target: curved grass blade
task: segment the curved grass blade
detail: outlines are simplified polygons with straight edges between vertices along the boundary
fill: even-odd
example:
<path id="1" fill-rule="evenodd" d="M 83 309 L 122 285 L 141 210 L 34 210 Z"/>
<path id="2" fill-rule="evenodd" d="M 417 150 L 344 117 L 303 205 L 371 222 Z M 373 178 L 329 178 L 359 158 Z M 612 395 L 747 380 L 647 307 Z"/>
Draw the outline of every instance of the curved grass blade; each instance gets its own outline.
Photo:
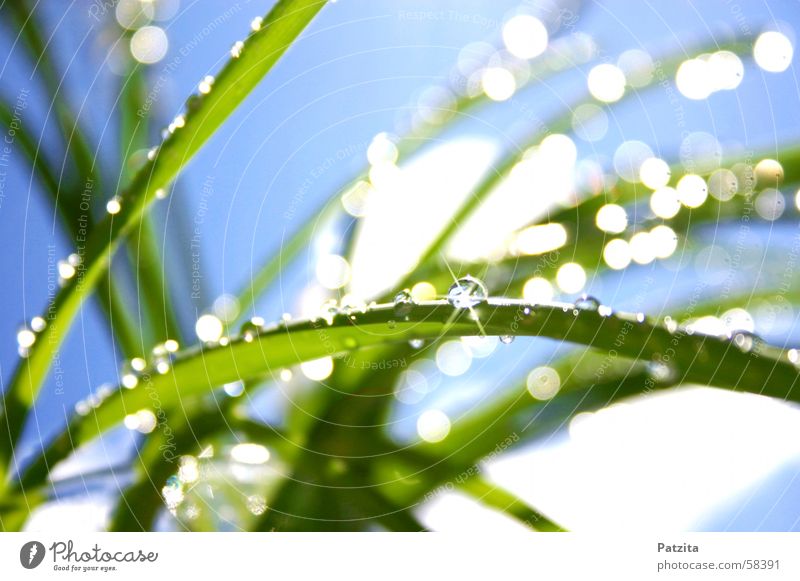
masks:
<path id="1" fill-rule="evenodd" d="M 313 215 L 320 216 L 316 221 L 305 223 L 301 228 L 291 235 L 286 243 L 281 245 L 279 252 L 270 254 L 245 286 L 237 294 L 243 319 L 252 311 L 258 298 L 265 292 L 281 271 L 310 241 L 318 222 L 326 222 L 342 214 L 343 210 L 334 202 L 358 183 L 369 179 L 368 168 L 358 178 L 349 181 L 342 187 L 337 189 L 335 195 L 325 201 Z M 442 103 L 436 115 L 425 120 L 400 139 L 397 145 L 399 158 L 406 159 L 429 143 L 440 132 L 451 128 L 454 120 L 464 116 L 473 109 L 491 102 L 482 91 L 475 94 L 460 93 L 452 104 Z M 561 64 L 566 61 L 575 65 L 587 60 L 583 57 L 585 38 L 576 34 L 562 40 L 557 49 L 549 48 L 547 52 L 531 63 L 528 77 L 521 83 L 520 88 L 533 82 L 540 82 L 561 71 Z M 357 226 L 350 229 L 345 244 L 345 254 L 349 256 L 359 231 Z"/>
<path id="2" fill-rule="evenodd" d="M 473 313 L 455 311 L 445 300 L 416 304 L 405 320 L 398 321 L 392 304 L 377 306 L 357 315 L 339 315 L 329 326 L 324 322 L 300 321 L 267 329 L 251 341 L 237 339 L 228 345 L 195 349 L 179 354 L 167 374 L 162 375 L 152 370 L 145 372 L 135 389 L 122 389 L 112 395 L 79 426 L 75 441 L 83 443 L 119 422 L 127 413 L 150 407 L 154 393 L 166 410 L 185 399 L 204 394 L 225 383 L 260 376 L 269 371 L 325 356 L 334 356 L 359 348 L 420 338 L 431 339 L 446 336 L 464 336 L 480 334 L 482 328 L 487 334 L 542 336 L 590 346 L 631 358 L 651 360 L 667 353 L 686 381 L 732 389 L 738 389 L 785 399 L 800 400 L 800 393 L 793 389 L 798 377 L 797 369 L 782 351 L 751 337 L 742 337 L 744 350 L 726 338 L 707 336 L 682 330 L 672 332 L 662 325 L 646 321 L 643 315 L 623 313 L 604 316 L 595 311 L 580 310 L 569 304 L 536 305 L 502 299 L 495 299 L 474 308 Z"/>
<path id="3" fill-rule="evenodd" d="M 156 198 L 158 190 L 167 186 L 200 148 L 272 67 L 324 4 L 324 0 L 280 0 L 265 18 L 260 28 L 248 37 L 238 58 L 232 59 L 222 70 L 214 82 L 213 90 L 190 101 L 183 127 L 168 137 L 146 165 L 137 175 L 120 201 L 121 209 L 117 214 L 107 216 L 97 227 L 88 242 L 82 275 L 71 280 L 55 298 L 53 308 L 55 323 L 48 326 L 46 341 L 38 340 L 31 349 L 30 356 L 20 364 L 10 384 L 0 426 L 4 433 L 9 433 L 12 446 L 18 438 L 27 410 L 35 399 L 51 363 L 51 351 L 62 343 L 70 326 L 82 303 L 107 269 L 120 238 L 129 232 L 141 219 L 149 204 Z M 3 471 L 8 459 L 4 455 L 0 460 Z"/>
<path id="4" fill-rule="evenodd" d="M 523 140 L 522 145 L 513 146 L 505 152 L 498 163 L 492 167 L 478 185 L 472 191 L 438 235 L 428 246 L 417 261 L 418 266 L 414 269 L 398 284 L 397 288 L 409 287 L 414 280 L 419 278 L 420 274 L 432 265 L 444 251 L 446 245 L 465 222 L 483 203 L 523 157 L 526 151 L 537 144 L 548 133 L 570 132 L 572 125 L 572 113 L 578 106 L 595 102 L 593 98 L 582 96 L 566 107 L 568 113 L 559 115 L 543 129 L 538 127 L 531 131 Z M 672 58 L 665 61 L 662 66 L 663 77 L 672 77 L 686 57 L 682 56 L 678 58 Z M 725 46 L 714 45 L 714 50 L 728 50 L 739 54 L 751 47 L 740 42 L 735 42 Z M 657 79 L 642 89 L 627 91 L 618 104 L 646 90 L 658 87 Z"/>

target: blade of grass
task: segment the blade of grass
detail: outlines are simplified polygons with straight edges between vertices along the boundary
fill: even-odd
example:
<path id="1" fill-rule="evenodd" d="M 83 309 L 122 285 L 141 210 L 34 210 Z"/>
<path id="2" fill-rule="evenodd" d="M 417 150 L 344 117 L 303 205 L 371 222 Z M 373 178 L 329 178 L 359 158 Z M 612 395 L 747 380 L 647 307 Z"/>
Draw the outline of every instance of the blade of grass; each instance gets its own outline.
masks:
<path id="1" fill-rule="evenodd" d="M 128 254 L 136 275 L 138 304 L 144 306 L 144 317 L 140 316 L 140 327 L 149 331 L 150 342 L 144 347 L 149 348 L 168 339 L 182 340 L 182 336 L 172 304 L 164 276 L 164 264 L 160 255 L 152 216 L 147 212 L 140 221 L 139 226 L 127 239 Z M 148 130 L 148 116 L 138 114 L 145 109 L 142 107 L 146 94 L 147 87 L 142 65 L 132 59 L 121 89 L 120 130 L 120 165 L 122 169 L 121 181 L 126 184 L 133 178 L 130 166 L 130 155 L 145 148 Z"/>
<path id="2" fill-rule="evenodd" d="M 101 185 L 101 176 L 87 138 L 66 100 L 57 68 L 50 58 L 50 52 L 34 13 L 25 0 L 8 0 L 5 4 L 13 17 L 15 24 L 31 54 L 36 69 L 39 73 L 55 108 L 56 115 L 67 150 L 73 159 L 81 179 L 92 178 L 99 189 Z"/>
<path id="3" fill-rule="evenodd" d="M 45 332 L 47 341 L 38 340 L 31 348 L 29 357 L 19 365 L 9 387 L 0 425 L 3 433 L 8 433 L 12 446 L 16 443 L 28 409 L 36 397 L 51 363 L 51 350 L 61 345 L 71 324 L 83 301 L 105 272 L 121 237 L 130 232 L 156 197 L 156 192 L 169 184 L 200 148 L 265 75 L 321 8 L 325 0 L 280 0 L 267 15 L 260 29 L 249 36 L 239 57 L 229 61 L 214 81 L 214 88 L 204 95 L 191 100 L 185 119 L 185 126 L 168 137 L 146 165 L 137 175 L 121 199 L 121 211 L 117 214 L 108 216 L 99 224 L 87 243 L 83 272 L 72 280 L 58 293 L 53 304 L 54 321 Z M 0 457 L 0 470 L 4 471 L 8 461 L 7 454 Z M 5 481 L 4 474 L 0 474 L 0 480 Z"/>
<path id="4" fill-rule="evenodd" d="M 337 317 L 330 326 L 310 321 L 299 321 L 267 330 L 251 341 L 238 339 L 225 346 L 195 349 L 179 354 L 166 376 L 150 370 L 143 373 L 139 387 L 116 391 L 79 427 L 77 441 L 84 442 L 117 423 L 130 411 L 150 407 L 150 393 L 158 394 L 162 407 L 169 408 L 185 398 L 202 394 L 225 383 L 262 375 L 267 371 L 330 355 L 337 355 L 359 347 L 406 341 L 413 338 L 431 339 L 446 336 L 466 336 L 479 334 L 478 322 L 463 312 L 453 321 L 453 309 L 445 300 L 415 304 L 407 320 L 397 321 L 392 305 L 379 305 L 361 314 Z M 798 371 L 782 351 L 757 341 L 751 351 L 740 350 L 728 339 L 680 331 L 673 333 L 659 324 L 646 321 L 643 316 L 623 313 L 603 317 L 595 311 L 581 311 L 568 304 L 530 304 L 502 299 L 494 299 L 474 308 L 487 334 L 543 336 L 594 347 L 628 357 L 649 360 L 668 350 L 674 350 L 673 365 L 689 381 L 731 389 L 740 389 L 791 400 L 800 399 L 793 387 L 798 378 Z"/>
<path id="5" fill-rule="evenodd" d="M 477 210 L 496 188 L 509 174 L 516 164 L 521 161 L 527 150 L 537 145 L 546 134 L 570 132 L 572 125 L 572 113 L 579 105 L 595 103 L 594 99 L 584 95 L 565 105 L 566 114 L 560 114 L 543 128 L 537 127 L 524 137 L 521 145 L 510 146 L 496 165 L 491 168 L 477 186 L 472 191 L 443 228 L 423 252 L 417 262 L 418 266 L 409 273 L 395 288 L 410 287 L 412 282 L 416 279 L 442 255 L 448 242 L 473 213 Z M 662 66 L 663 76 L 672 77 L 686 56 L 681 56 L 665 59 Z M 649 86 L 635 90 L 628 90 L 615 106 L 649 89 L 651 90 L 659 86 L 657 80 L 651 82 Z M 739 42 L 735 42 L 724 46 L 714 45 L 714 50 L 727 50 L 738 53 L 748 50 L 750 46 Z"/>
<path id="6" fill-rule="evenodd" d="M 249 281 L 237 294 L 242 310 L 242 320 L 251 312 L 257 300 L 269 287 L 284 267 L 308 245 L 315 230 L 315 224 L 333 219 L 343 213 L 343 209 L 333 202 L 359 182 L 369 180 L 368 167 L 356 179 L 350 180 L 336 190 L 336 194 L 323 202 L 313 215 L 319 216 L 319 220 L 307 222 L 288 238 L 287 242 L 281 245 L 279 252 L 271 252 L 255 273 L 251 273 Z M 399 157 L 403 159 L 410 157 L 431 141 L 435 135 L 454 126 L 451 121 L 467 117 L 471 110 L 493 102 L 482 92 L 475 94 L 459 94 L 452 106 L 442 105 L 447 115 L 425 120 L 397 142 Z M 534 81 L 540 82 L 561 71 L 559 64 L 566 60 L 574 64 L 581 62 L 586 38 L 573 35 L 563 40 L 557 51 L 550 46 L 548 51 L 531 63 L 528 77 L 521 83 L 520 88 Z M 350 229 L 345 245 L 345 255 L 349 255 L 358 231 L 357 226 Z"/>

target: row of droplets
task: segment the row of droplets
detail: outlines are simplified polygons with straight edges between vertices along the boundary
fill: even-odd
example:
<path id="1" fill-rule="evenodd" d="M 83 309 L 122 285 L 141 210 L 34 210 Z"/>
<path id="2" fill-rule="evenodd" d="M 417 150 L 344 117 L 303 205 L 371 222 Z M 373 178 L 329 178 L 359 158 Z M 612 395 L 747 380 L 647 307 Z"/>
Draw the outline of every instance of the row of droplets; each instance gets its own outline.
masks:
<path id="1" fill-rule="evenodd" d="M 167 374 L 180 347 L 177 341 L 169 339 L 153 348 L 149 360 L 142 357 L 136 357 L 125 363 L 120 380 L 122 387 L 129 389 L 136 388 L 142 375 L 151 370 L 158 374 Z M 453 308 L 459 310 L 471 310 L 488 300 L 489 295 L 486 285 L 478 278 L 468 275 L 458 279 L 449 289 L 445 299 Z M 331 326 L 337 316 L 346 316 L 352 320 L 356 319 L 358 313 L 365 313 L 376 304 L 349 300 L 341 304 L 332 299 L 322 304 L 319 318 Z M 224 334 L 224 324 L 213 315 L 204 315 L 197 321 L 205 325 L 205 329 L 198 328 L 198 335 L 205 344 L 227 346 L 232 339 Z M 253 317 L 241 326 L 239 336 L 244 342 L 252 342 L 264 331 L 285 326 L 291 321 L 291 316 L 284 313 L 279 323 L 268 326 L 262 317 Z M 571 305 L 563 304 L 562 309 L 565 313 L 571 309 L 576 317 L 582 312 L 595 312 L 604 317 L 611 317 L 615 312 L 594 297 L 584 294 Z M 761 342 L 761 338 L 749 331 L 735 329 L 726 337 L 742 352 L 756 351 Z M 393 309 L 395 317 L 402 320 L 408 319 L 417 303 L 409 290 L 403 289 L 394 296 Z M 112 391 L 111 385 L 103 385 L 91 397 L 76 404 L 76 411 L 84 415 L 101 404 Z M 663 327 L 673 335 L 679 331 L 679 324 L 667 315 L 663 320 Z M 680 329 L 685 335 L 706 334 L 689 323 Z M 800 366 L 800 351 L 793 349 L 787 352 L 787 358 L 794 364 Z M 44 322 L 35 318 L 27 332 L 44 329 Z M 416 338 L 408 342 L 414 349 L 421 349 L 425 344 L 424 339 Z M 667 366 L 655 365 L 654 375 L 666 376 Z M 514 335 L 503 335 L 498 338 L 504 345 L 513 342 Z M 30 347 L 35 340 L 25 335 L 19 345 Z M 634 318 L 637 323 L 644 323 L 646 319 L 644 313 L 635 313 Z M 290 370 L 283 370 L 280 375 L 282 380 L 290 380 L 292 376 Z M 241 395 L 242 389 L 226 390 L 233 397 Z M 525 316 L 531 315 L 531 306 L 523 306 Z M 389 328 L 395 328 L 397 323 L 393 318 L 387 322 Z M 214 326 L 213 333 L 208 334 L 208 325 Z M 355 343 L 347 346 L 354 349 L 359 345 Z"/>

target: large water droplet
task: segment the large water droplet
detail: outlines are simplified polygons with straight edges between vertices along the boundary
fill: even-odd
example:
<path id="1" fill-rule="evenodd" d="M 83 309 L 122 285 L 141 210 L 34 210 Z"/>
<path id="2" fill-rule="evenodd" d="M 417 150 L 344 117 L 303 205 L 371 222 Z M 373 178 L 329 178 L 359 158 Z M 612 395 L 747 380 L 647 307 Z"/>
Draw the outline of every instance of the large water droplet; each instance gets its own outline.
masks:
<path id="1" fill-rule="evenodd" d="M 487 289 L 484 283 L 476 278 L 468 275 L 456 281 L 450 288 L 447 297 L 448 302 L 455 308 L 460 309 L 466 309 L 474 307 L 485 301 L 488 295 Z"/>
<path id="2" fill-rule="evenodd" d="M 499 337 L 500 342 L 504 344 L 510 344 L 514 341 L 515 337 L 512 335 L 503 335 Z"/>
<path id="3" fill-rule="evenodd" d="M 575 302 L 575 307 L 582 311 L 597 311 L 601 306 L 600 301 L 596 298 L 590 295 L 584 294 Z"/>
<path id="4" fill-rule="evenodd" d="M 394 312 L 397 317 L 404 318 L 408 316 L 413 311 L 414 303 L 411 293 L 407 288 L 397 293 L 394 298 Z"/>

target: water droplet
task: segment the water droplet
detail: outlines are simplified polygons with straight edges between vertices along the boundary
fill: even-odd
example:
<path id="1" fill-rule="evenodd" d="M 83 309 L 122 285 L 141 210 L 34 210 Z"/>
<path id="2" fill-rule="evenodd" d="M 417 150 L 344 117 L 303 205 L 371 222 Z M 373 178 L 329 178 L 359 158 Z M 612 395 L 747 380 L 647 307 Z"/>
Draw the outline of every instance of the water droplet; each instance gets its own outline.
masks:
<path id="1" fill-rule="evenodd" d="M 259 31 L 261 29 L 263 21 L 263 17 L 259 16 L 257 16 L 251 21 L 250 25 L 251 29 L 255 32 Z"/>
<path id="2" fill-rule="evenodd" d="M 394 320 L 389 320 L 387 323 L 388 328 L 391 329 L 395 329 L 396 327 L 396 321 Z"/>
<path id="3" fill-rule="evenodd" d="M 424 346 L 425 342 L 424 339 L 422 339 L 416 338 L 418 339 L 413 339 L 409 340 L 409 344 L 412 348 L 416 349 L 420 349 Z"/>
<path id="4" fill-rule="evenodd" d="M 252 317 L 251 319 L 243 324 L 240 329 L 240 334 L 246 342 L 251 342 L 264 330 L 265 322 L 262 317 Z"/>
<path id="5" fill-rule="evenodd" d="M 760 338 L 751 332 L 741 331 L 735 333 L 732 338 L 732 342 L 743 352 L 750 352 L 757 348 Z"/>
<path id="6" fill-rule="evenodd" d="M 203 79 L 198 85 L 198 91 L 202 94 L 206 94 L 210 93 L 214 83 L 215 79 L 212 75 L 206 75 Z"/>
<path id="7" fill-rule="evenodd" d="M 289 369 L 282 369 L 279 374 L 280 379 L 285 382 L 288 382 L 292 380 L 293 376 L 293 372 Z"/>
<path id="8" fill-rule="evenodd" d="M 603 317 L 609 317 L 613 315 L 613 310 L 611 307 L 604 305 L 600 305 L 597 310 L 598 314 Z"/>
<path id="9" fill-rule="evenodd" d="M 118 196 L 114 196 L 107 202 L 106 206 L 106 210 L 108 214 L 114 215 L 118 214 L 121 210 L 121 198 Z"/>
<path id="10" fill-rule="evenodd" d="M 99 386 L 96 391 L 97 398 L 101 401 L 105 399 L 113 393 L 113 386 L 108 383 L 104 383 Z"/>
<path id="11" fill-rule="evenodd" d="M 652 361 L 647 364 L 647 369 L 650 374 L 657 382 L 666 383 L 674 380 L 676 374 L 674 369 L 667 364 L 659 361 Z"/>
<path id="12" fill-rule="evenodd" d="M 368 309 L 365 301 L 359 297 L 349 294 L 348 294 L 341 298 L 339 311 L 351 317 L 351 319 L 355 319 L 354 315 L 358 313 L 366 313 Z"/>
<path id="13" fill-rule="evenodd" d="M 796 365 L 800 362 L 800 351 L 797 350 L 799 349 L 790 349 L 787 353 L 787 357 L 790 362 Z"/>
<path id="14" fill-rule="evenodd" d="M 576 308 L 582 311 L 598 311 L 602 305 L 598 299 L 592 296 L 584 294 L 574 303 Z"/>
<path id="15" fill-rule="evenodd" d="M 643 313 L 640 312 L 636 314 L 636 321 L 639 323 L 644 323 L 646 319 L 646 318 L 644 313 Z"/>
<path id="16" fill-rule="evenodd" d="M 524 307 L 523 312 L 523 314 L 527 316 L 531 314 L 531 312 L 532 312 L 530 307 Z"/>
<path id="17" fill-rule="evenodd" d="M 160 200 L 161 200 L 165 199 L 168 195 L 168 190 L 164 188 L 160 188 L 155 191 L 155 197 Z"/>
<path id="18" fill-rule="evenodd" d="M 170 476 L 166 484 L 162 489 L 162 495 L 167 509 L 173 512 L 180 506 L 184 499 L 184 493 L 183 488 L 177 476 Z"/>
<path id="19" fill-rule="evenodd" d="M 478 279 L 468 275 L 456 281 L 450 288 L 447 297 L 448 302 L 456 309 L 466 309 L 474 307 L 485 301 L 488 295 L 487 289 L 484 283 Z"/>
<path id="20" fill-rule="evenodd" d="M 252 495 L 247 498 L 247 507 L 250 512 L 255 515 L 261 515 L 265 512 L 267 508 L 266 501 L 261 495 Z"/>
<path id="21" fill-rule="evenodd" d="M 20 348 L 27 349 L 33 346 L 36 340 L 36 335 L 30 328 L 24 327 L 18 331 L 17 336 L 17 343 Z"/>
<path id="22" fill-rule="evenodd" d="M 510 344 L 514 341 L 515 337 L 512 335 L 503 335 L 499 337 L 500 342 L 504 344 Z"/>
<path id="23" fill-rule="evenodd" d="M 241 55 L 244 48 L 244 42 L 240 41 L 235 42 L 230 51 L 231 58 L 239 58 Z"/>
<path id="24" fill-rule="evenodd" d="M 75 403 L 75 412 L 82 416 L 86 416 L 91 411 L 91 407 L 87 401 L 82 400 Z"/>
<path id="25" fill-rule="evenodd" d="M 136 357 L 130 360 L 130 366 L 134 371 L 141 372 L 146 368 L 147 364 L 144 358 Z"/>
<path id="26" fill-rule="evenodd" d="M 243 393 L 245 389 L 245 385 L 243 381 L 239 380 L 231 383 L 226 383 L 223 388 L 226 394 L 231 397 L 239 397 Z"/>
<path id="27" fill-rule="evenodd" d="M 138 384 L 139 379 L 137 375 L 133 373 L 125 373 L 121 378 L 121 382 L 122 386 L 128 389 L 134 389 Z"/>
<path id="28" fill-rule="evenodd" d="M 404 289 L 397 293 L 394 298 L 394 312 L 397 317 L 404 318 L 408 317 L 414 308 L 414 302 L 411 293 L 409 289 Z"/>
<path id="29" fill-rule="evenodd" d="M 194 456 L 186 455 L 181 457 L 177 475 L 180 482 L 188 484 L 194 483 L 199 479 L 200 475 L 199 465 L 197 460 Z"/>
<path id="30" fill-rule="evenodd" d="M 163 375 L 167 374 L 170 370 L 171 366 L 170 362 L 168 358 L 160 358 L 154 362 L 156 370 L 159 374 Z"/>
<path id="31" fill-rule="evenodd" d="M 665 327 L 669 333 L 675 333 L 678 329 L 678 322 L 673 319 L 669 316 L 665 316 L 663 320 Z"/>
<path id="32" fill-rule="evenodd" d="M 59 276 L 62 280 L 68 280 L 74 277 L 76 270 L 74 266 L 65 260 L 57 261 L 57 268 Z"/>
<path id="33" fill-rule="evenodd" d="M 320 308 L 320 316 L 325 320 L 328 325 L 332 325 L 336 316 L 340 313 L 339 308 L 335 299 L 331 299 L 322 304 Z"/>
<path id="34" fill-rule="evenodd" d="M 219 341 L 225 330 L 222 321 L 216 316 L 210 314 L 206 314 L 199 317 L 195 325 L 195 331 L 197 336 L 201 341 L 206 343 Z"/>
<path id="35" fill-rule="evenodd" d="M 159 149 L 158 147 L 152 147 L 147 153 L 147 159 L 150 161 L 154 161 L 158 153 Z"/>

